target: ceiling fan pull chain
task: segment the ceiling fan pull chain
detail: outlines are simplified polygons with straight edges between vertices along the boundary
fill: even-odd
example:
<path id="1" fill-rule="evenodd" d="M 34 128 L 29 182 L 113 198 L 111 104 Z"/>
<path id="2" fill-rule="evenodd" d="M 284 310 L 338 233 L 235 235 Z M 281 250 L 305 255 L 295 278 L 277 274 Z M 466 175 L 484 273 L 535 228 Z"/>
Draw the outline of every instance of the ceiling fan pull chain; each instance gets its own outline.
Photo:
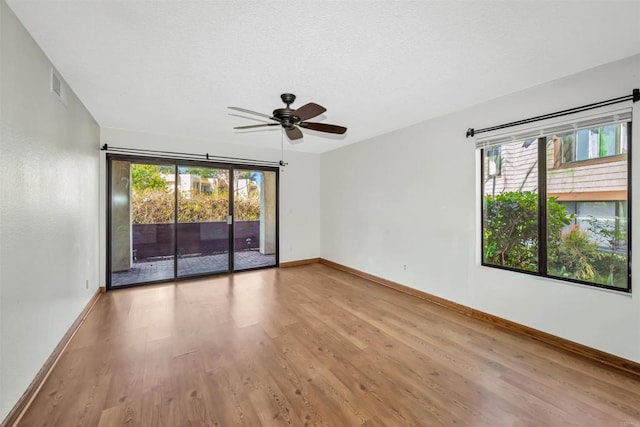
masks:
<path id="1" fill-rule="evenodd" d="M 284 128 L 281 128 L 281 161 L 280 159 L 281 172 L 284 172 L 284 166 L 286 165 L 284 162 Z"/>

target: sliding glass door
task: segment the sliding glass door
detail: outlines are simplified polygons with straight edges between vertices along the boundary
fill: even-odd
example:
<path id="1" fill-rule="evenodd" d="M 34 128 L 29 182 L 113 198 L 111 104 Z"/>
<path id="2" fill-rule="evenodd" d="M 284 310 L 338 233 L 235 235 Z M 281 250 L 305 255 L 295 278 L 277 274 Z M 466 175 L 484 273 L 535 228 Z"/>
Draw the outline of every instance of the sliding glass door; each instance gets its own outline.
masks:
<path id="1" fill-rule="evenodd" d="M 175 178 L 175 166 L 168 164 L 157 164 L 125 160 L 112 160 L 109 165 L 110 183 L 110 220 L 109 257 L 111 285 L 114 287 L 173 279 L 175 258 L 175 196 L 172 182 Z"/>
<path id="2" fill-rule="evenodd" d="M 234 267 L 236 271 L 276 265 L 277 196 L 276 188 L 277 184 L 276 173 L 271 171 L 244 169 L 234 169 L 234 210 L 235 214 L 233 231 L 234 237 Z"/>
<path id="3" fill-rule="evenodd" d="M 108 288 L 119 287 L 250 269 L 277 266 L 278 261 L 277 250 L 277 194 L 278 176 L 276 168 L 247 168 L 239 166 L 155 159 L 134 158 L 117 155 L 108 157 Z"/>
<path id="4" fill-rule="evenodd" d="M 177 277 L 226 272 L 230 270 L 229 254 L 230 250 L 229 203 L 229 182 L 230 170 L 205 167 L 178 166 L 177 197 L 178 202 L 177 217 Z"/>

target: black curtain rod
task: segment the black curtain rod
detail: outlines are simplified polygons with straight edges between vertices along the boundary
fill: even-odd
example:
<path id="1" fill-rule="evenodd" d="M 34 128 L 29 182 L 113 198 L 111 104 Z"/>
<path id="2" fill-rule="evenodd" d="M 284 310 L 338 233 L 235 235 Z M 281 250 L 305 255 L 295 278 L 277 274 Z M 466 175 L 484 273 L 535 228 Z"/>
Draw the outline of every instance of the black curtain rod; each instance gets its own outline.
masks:
<path id="1" fill-rule="evenodd" d="M 279 162 L 241 158 L 209 155 L 209 153 L 201 154 L 167 151 L 118 147 L 109 146 L 105 143 L 99 150 L 113 153 L 128 154 L 159 157 L 160 158 L 175 158 L 185 160 L 196 160 L 208 162 L 238 163 L 259 166 L 274 166 L 272 167 L 285 166 L 288 164 L 280 160 Z"/>
<path id="2" fill-rule="evenodd" d="M 634 103 L 640 101 L 640 89 L 633 89 L 632 94 L 620 97 L 568 109 L 512 122 L 495 126 L 479 129 L 469 128 L 466 133 L 466 137 L 472 137 L 480 133 L 503 129 L 519 125 L 531 123 L 547 119 L 565 116 L 571 114 L 590 110 L 627 101 L 632 100 Z"/>

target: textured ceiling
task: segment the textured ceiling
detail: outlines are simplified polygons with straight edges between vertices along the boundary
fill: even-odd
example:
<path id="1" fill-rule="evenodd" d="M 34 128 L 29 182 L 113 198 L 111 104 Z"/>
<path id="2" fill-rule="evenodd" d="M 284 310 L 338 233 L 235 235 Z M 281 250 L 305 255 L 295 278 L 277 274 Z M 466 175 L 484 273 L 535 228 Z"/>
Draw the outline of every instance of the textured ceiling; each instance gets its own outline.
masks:
<path id="1" fill-rule="evenodd" d="M 317 120 L 349 127 L 347 134 L 339 137 L 305 130 L 304 142 L 286 148 L 316 153 L 327 151 L 608 62 L 640 53 L 640 1 L 295 1 L 8 1 L 9 5 L 101 126 L 201 138 L 211 141 L 279 148 L 281 135 L 279 129 L 238 133 L 231 128 L 260 122 L 239 117 L 225 107 L 236 106 L 267 113 L 282 106 L 279 94 L 292 91 L 299 97 L 293 107 L 316 101 L 329 110 Z"/>

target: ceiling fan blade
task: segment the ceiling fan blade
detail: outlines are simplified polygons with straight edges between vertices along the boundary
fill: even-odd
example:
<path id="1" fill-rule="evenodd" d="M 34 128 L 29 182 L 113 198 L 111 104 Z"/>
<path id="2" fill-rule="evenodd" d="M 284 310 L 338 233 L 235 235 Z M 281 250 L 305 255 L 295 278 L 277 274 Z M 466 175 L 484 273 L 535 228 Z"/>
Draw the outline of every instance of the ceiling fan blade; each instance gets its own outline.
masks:
<path id="1" fill-rule="evenodd" d="M 256 121 L 262 123 L 270 123 L 266 118 L 250 116 L 250 115 L 243 114 L 229 113 L 229 116 L 237 117 L 243 119 Z"/>
<path id="2" fill-rule="evenodd" d="M 257 112 L 242 108 L 238 107 L 232 107 L 230 106 L 226 108 L 250 114 L 252 114 L 267 118 L 273 120 L 279 121 L 279 120 L 269 115 Z"/>
<path id="3" fill-rule="evenodd" d="M 335 125 L 322 123 L 312 122 L 301 122 L 298 126 L 309 129 L 318 131 L 339 134 L 343 134 L 347 131 L 346 127 Z"/>
<path id="4" fill-rule="evenodd" d="M 290 140 L 295 140 L 303 138 L 303 134 L 299 128 L 294 126 L 294 127 L 289 128 L 285 128 L 285 129 L 287 135 Z"/>
<path id="5" fill-rule="evenodd" d="M 297 109 L 292 112 L 292 114 L 300 118 L 301 121 L 303 121 L 317 116 L 325 112 L 326 108 L 314 103 L 308 103 Z"/>
<path id="6" fill-rule="evenodd" d="M 280 126 L 280 123 L 266 123 L 264 124 L 250 125 L 235 127 L 232 129 L 248 129 L 261 127 L 270 126 Z"/>

